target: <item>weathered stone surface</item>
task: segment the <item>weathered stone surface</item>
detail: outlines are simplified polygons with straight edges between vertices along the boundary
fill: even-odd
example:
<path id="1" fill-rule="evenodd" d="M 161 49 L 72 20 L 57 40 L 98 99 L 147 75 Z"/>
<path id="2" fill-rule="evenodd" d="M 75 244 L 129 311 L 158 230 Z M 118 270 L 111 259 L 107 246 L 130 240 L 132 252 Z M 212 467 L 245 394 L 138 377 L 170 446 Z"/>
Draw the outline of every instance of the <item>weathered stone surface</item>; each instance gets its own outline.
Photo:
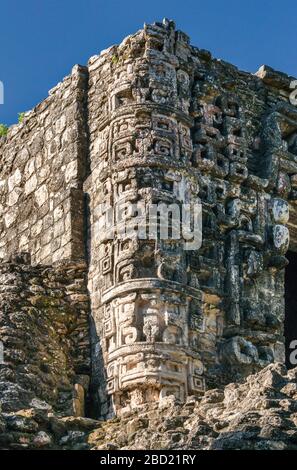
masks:
<path id="1" fill-rule="evenodd" d="M 30 264 L 19 264 L 29 260 L 25 254 L 16 259 L 0 264 L 0 277 L 1 281 L 0 294 L 0 335 L 4 351 L 4 362 L 0 364 L 0 402 L 3 411 L 11 411 L 30 406 L 43 410 L 52 409 L 63 415 L 74 414 L 75 386 L 82 382 L 81 388 L 85 387 L 85 394 L 88 390 L 89 380 L 83 379 L 89 372 L 90 360 L 89 353 L 88 298 L 85 285 L 86 275 L 86 268 L 84 264 L 78 265 L 61 264 L 54 267 L 31 266 Z M 85 403 L 82 402 L 79 414 L 84 415 Z"/>
<path id="2" fill-rule="evenodd" d="M 33 409 L 19 411 L 17 414 L 1 413 L 0 449 L 38 448 L 53 449 L 88 449 L 107 450 L 134 449 L 235 450 L 243 449 L 258 450 L 272 449 L 279 450 L 297 450 L 296 411 L 297 387 L 296 382 L 297 368 L 287 372 L 282 364 L 273 364 L 254 375 L 248 377 L 243 383 L 231 383 L 223 389 L 215 389 L 206 392 L 203 398 L 191 397 L 183 404 L 173 396 L 168 397 L 159 404 L 142 405 L 137 410 L 106 422 L 74 417 L 57 418 Z"/>
<path id="3" fill-rule="evenodd" d="M 231 65 L 211 58 L 210 54 L 190 46 L 188 37 L 175 29 L 173 21 L 150 25 L 89 61 L 88 107 L 89 111 L 90 174 L 83 185 L 90 202 L 90 251 L 89 288 L 97 341 L 93 350 L 93 390 L 99 390 L 96 397 L 103 416 L 126 412 L 144 402 L 162 400 L 172 393 L 183 402 L 188 395 L 202 393 L 209 388 L 240 379 L 274 361 L 284 360 L 283 332 L 284 312 L 283 268 L 287 265 L 285 254 L 289 246 L 289 202 L 292 197 L 291 185 L 297 170 L 295 144 L 297 125 L 297 111 L 289 102 L 288 77 L 264 66 L 257 75 L 241 72 Z M 197 194 L 202 204 L 202 247 L 186 252 L 183 240 L 119 240 L 118 233 L 110 240 L 110 223 L 104 230 L 104 204 L 115 209 L 120 200 L 184 204 L 197 202 Z M 107 374 L 101 375 L 104 364 Z M 296 210 L 291 205 L 290 216 Z"/>

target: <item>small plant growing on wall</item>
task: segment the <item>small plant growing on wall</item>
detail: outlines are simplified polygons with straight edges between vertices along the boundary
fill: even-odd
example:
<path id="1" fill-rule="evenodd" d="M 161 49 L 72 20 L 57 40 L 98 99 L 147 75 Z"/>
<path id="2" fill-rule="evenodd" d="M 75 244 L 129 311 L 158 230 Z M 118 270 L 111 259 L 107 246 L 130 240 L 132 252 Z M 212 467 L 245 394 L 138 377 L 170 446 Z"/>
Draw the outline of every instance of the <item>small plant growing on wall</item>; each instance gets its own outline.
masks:
<path id="1" fill-rule="evenodd" d="M 24 122 L 23 121 L 25 115 L 25 112 L 20 112 L 22 113 L 18 113 L 18 123 Z"/>
<path id="2" fill-rule="evenodd" d="M 0 124 L 0 137 L 5 136 L 7 134 L 8 130 L 8 126 L 7 126 L 4 124 Z"/>

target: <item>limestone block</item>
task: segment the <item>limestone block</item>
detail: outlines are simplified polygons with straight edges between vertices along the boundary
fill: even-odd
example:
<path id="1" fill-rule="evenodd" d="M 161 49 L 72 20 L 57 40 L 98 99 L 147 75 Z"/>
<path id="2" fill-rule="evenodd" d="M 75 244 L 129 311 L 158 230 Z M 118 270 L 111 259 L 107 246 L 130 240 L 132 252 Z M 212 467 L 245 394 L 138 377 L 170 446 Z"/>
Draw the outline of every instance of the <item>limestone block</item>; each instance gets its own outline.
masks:
<path id="1" fill-rule="evenodd" d="M 14 173 L 8 178 L 8 187 L 9 191 L 12 191 L 16 185 L 17 186 L 18 186 L 22 179 L 22 177 L 21 173 L 19 169 L 16 169 Z"/>
<path id="2" fill-rule="evenodd" d="M 35 193 L 36 202 L 40 208 L 47 200 L 48 198 L 48 192 L 47 187 L 44 183 Z"/>
<path id="3" fill-rule="evenodd" d="M 273 219 L 275 223 L 284 225 L 288 222 L 289 218 L 289 207 L 288 202 L 279 198 L 274 198 L 272 201 L 272 207 Z"/>
<path id="4" fill-rule="evenodd" d="M 222 355 L 227 364 L 250 364 L 258 361 L 258 353 L 257 349 L 251 342 L 246 340 L 243 337 L 235 336 L 230 339 L 226 341 L 222 347 Z"/>
<path id="5" fill-rule="evenodd" d="M 273 242 L 275 247 L 278 252 L 284 253 L 286 252 L 289 246 L 289 232 L 288 228 L 283 225 L 278 224 L 273 227 Z"/>

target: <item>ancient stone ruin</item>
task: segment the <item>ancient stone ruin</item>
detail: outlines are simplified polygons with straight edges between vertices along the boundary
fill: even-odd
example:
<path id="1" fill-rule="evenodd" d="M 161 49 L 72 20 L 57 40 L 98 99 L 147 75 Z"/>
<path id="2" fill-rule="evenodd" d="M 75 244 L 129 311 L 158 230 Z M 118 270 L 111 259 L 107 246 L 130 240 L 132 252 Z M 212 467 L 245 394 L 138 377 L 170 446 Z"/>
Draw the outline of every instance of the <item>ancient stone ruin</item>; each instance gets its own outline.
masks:
<path id="1" fill-rule="evenodd" d="M 5 354 L 0 369 L 0 390 L 2 410 L 9 412 L 27 407 L 51 408 L 60 416 L 75 415 L 107 418 L 150 402 L 161 402 L 172 394 L 183 403 L 191 395 L 201 396 L 207 390 L 235 382 L 273 362 L 285 362 L 285 340 L 289 344 L 296 332 L 294 279 L 297 245 L 297 110 L 289 101 L 291 77 L 263 65 L 256 74 L 244 72 L 221 60 L 213 59 L 210 53 L 190 45 L 188 36 L 175 28 L 173 21 L 166 20 L 145 27 L 115 46 L 90 59 L 87 67 L 75 65 L 71 74 L 49 92 L 50 96 L 25 115 L 23 122 L 9 129 L 8 136 L 0 138 L 0 258 L 0 336 Z M 145 209 L 153 204 L 202 205 L 202 246 L 196 249 L 185 249 L 186 237 L 153 238 L 119 234 L 118 206 L 121 202 L 144 203 Z M 146 230 L 147 212 L 140 219 Z M 286 270 L 288 248 L 291 268 Z M 128 212 L 124 220 L 134 219 Z"/>

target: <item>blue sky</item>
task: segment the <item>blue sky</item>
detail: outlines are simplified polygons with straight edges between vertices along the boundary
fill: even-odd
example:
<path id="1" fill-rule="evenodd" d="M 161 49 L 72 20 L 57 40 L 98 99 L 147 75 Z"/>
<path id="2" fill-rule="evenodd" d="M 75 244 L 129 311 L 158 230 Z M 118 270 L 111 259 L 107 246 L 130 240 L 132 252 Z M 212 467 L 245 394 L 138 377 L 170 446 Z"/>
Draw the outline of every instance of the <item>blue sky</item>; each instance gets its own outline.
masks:
<path id="1" fill-rule="evenodd" d="M 10 124 L 16 122 L 18 113 L 30 109 L 47 96 L 47 91 L 71 71 L 72 66 L 77 63 L 86 64 L 88 58 L 113 44 L 119 43 L 124 37 L 140 29 L 144 22 L 162 21 L 163 16 L 175 20 L 178 28 L 190 35 L 192 44 L 211 51 L 214 56 L 233 63 L 242 69 L 254 72 L 264 63 L 297 77 L 297 0 L 147 0 L 124 0 L 120 1 L 110 0 L 2 0 L 0 10 L 0 33 L 1 43 L 0 66 L 0 79 L 5 85 L 5 104 L 0 106 L 0 122 Z"/>

